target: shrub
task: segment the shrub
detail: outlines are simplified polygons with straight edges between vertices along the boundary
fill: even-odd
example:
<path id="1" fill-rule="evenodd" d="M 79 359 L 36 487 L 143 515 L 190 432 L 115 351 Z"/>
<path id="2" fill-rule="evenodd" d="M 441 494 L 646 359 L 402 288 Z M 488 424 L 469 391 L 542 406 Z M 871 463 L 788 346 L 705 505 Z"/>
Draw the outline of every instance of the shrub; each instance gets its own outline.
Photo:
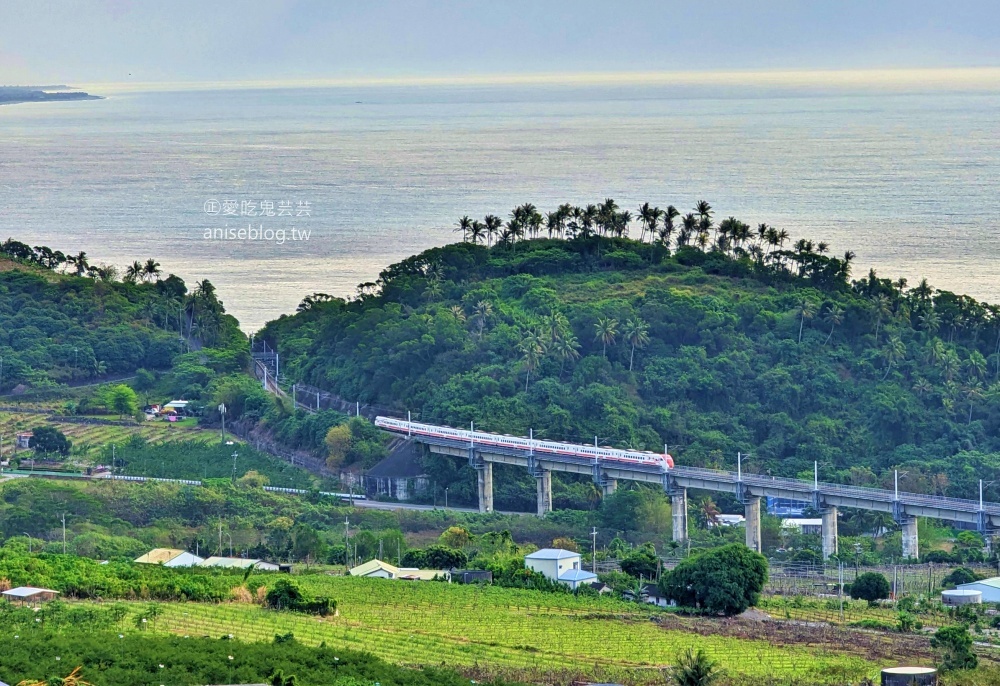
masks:
<path id="1" fill-rule="evenodd" d="M 879 600 L 888 598 L 891 590 L 889 583 L 885 576 L 876 572 L 866 572 L 858 577 L 851 585 L 850 590 L 850 594 L 853 599 L 859 599 L 868 601 L 869 605 L 873 605 Z"/>
<path id="2" fill-rule="evenodd" d="M 327 597 L 314 597 L 304 592 L 293 581 L 282 579 L 275 583 L 274 587 L 268 590 L 265 597 L 266 606 L 273 609 L 281 609 L 325 616 L 336 610 L 336 602 Z"/>
<path id="3" fill-rule="evenodd" d="M 677 658 L 676 663 L 671 671 L 672 682 L 678 686 L 709 686 L 722 676 L 716 662 L 712 660 L 700 649 L 696 651 L 689 649 Z"/>
<path id="4" fill-rule="evenodd" d="M 931 645 L 942 652 L 942 661 L 939 666 L 942 672 L 961 669 L 974 669 L 978 664 L 978 659 L 972 651 L 972 638 L 965 626 L 958 625 L 954 626 L 942 627 L 931 637 Z"/>
<path id="5" fill-rule="evenodd" d="M 661 577 L 660 586 L 666 597 L 684 606 L 704 608 L 708 612 L 729 615 L 737 614 L 756 604 L 766 581 L 768 569 L 766 558 L 743 545 L 736 543 L 710 550 L 684 560 L 671 572 Z"/>
<path id="6" fill-rule="evenodd" d="M 942 587 L 948 588 L 952 588 L 962 584 L 971 583 L 981 579 L 982 577 L 966 567 L 959 567 L 943 578 L 941 582 Z"/>

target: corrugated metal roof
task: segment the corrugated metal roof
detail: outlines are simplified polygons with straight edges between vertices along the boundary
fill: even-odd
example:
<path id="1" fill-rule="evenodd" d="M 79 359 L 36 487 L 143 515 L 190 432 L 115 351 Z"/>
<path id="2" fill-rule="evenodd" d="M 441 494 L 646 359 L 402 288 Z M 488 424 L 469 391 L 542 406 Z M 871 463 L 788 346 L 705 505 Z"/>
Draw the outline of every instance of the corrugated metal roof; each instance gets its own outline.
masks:
<path id="1" fill-rule="evenodd" d="M 598 578 L 596 574 L 582 570 L 568 570 L 558 577 L 559 581 L 586 581 L 595 580 Z"/>
<path id="2" fill-rule="evenodd" d="M 395 576 L 399 575 L 400 570 L 394 566 L 376 559 L 370 561 L 353 568 L 348 573 L 353 576 L 363 576 L 379 570 L 384 570 Z"/>
<path id="3" fill-rule="evenodd" d="M 54 590 L 34 587 L 28 587 L 18 587 L 2 592 L 2 595 L 10 597 L 25 598 L 44 593 L 59 594 L 59 592 Z"/>
<path id="4" fill-rule="evenodd" d="M 547 560 L 557 560 L 571 558 L 581 556 L 577 553 L 562 549 L 543 548 L 526 556 L 526 559 Z"/>
<path id="5" fill-rule="evenodd" d="M 141 556 L 135 560 L 136 563 L 157 564 L 163 564 L 183 554 L 185 551 L 174 549 L 154 549 L 149 552 Z"/>
<path id="6" fill-rule="evenodd" d="M 261 561 L 258 559 L 248 559 L 231 557 L 215 556 L 210 556 L 200 563 L 199 566 L 208 567 L 237 568 L 244 569 L 255 566 Z"/>
<path id="7" fill-rule="evenodd" d="M 991 578 L 965 584 L 959 584 L 956 588 L 963 589 L 971 589 L 975 590 L 975 587 L 981 585 L 1000 589 L 1000 576 Z"/>

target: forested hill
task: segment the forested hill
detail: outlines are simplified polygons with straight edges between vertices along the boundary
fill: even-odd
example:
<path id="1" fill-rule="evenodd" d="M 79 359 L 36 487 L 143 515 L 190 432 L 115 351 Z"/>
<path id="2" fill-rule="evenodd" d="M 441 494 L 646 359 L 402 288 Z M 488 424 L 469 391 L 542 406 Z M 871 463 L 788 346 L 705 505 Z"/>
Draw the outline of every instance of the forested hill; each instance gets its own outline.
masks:
<path id="1" fill-rule="evenodd" d="M 734 468 L 737 451 L 750 455 L 743 468 L 782 476 L 812 475 L 813 461 L 819 461 L 821 478 L 860 484 L 890 484 L 892 467 L 900 467 L 900 488 L 974 498 L 977 480 L 1000 476 L 1000 355 L 1000 310 L 967 297 L 870 275 L 850 280 L 851 255 L 829 257 L 825 245 L 802 240 L 786 247 L 787 235 L 764 225 L 755 230 L 732 218 L 715 225 L 710 212 L 687 216 L 678 234 L 641 215 L 641 241 L 624 238 L 631 218 L 599 207 L 587 225 L 587 211 L 565 207 L 547 221 L 550 238 L 538 238 L 543 220 L 531 205 L 522 207 L 505 226 L 495 217 L 459 223 L 469 242 L 430 250 L 390 267 L 349 302 L 320 294 L 305 298 L 297 314 L 271 322 L 262 334 L 279 349 L 287 378 L 330 389 L 346 397 L 412 411 L 424 420 L 495 431 L 555 438 L 659 450 L 667 443 L 679 463 Z"/>
<path id="2" fill-rule="evenodd" d="M 0 246 L 0 395 L 27 389 L 37 389 L 128 375 L 141 368 L 152 370 L 171 368 L 176 356 L 190 346 L 227 348 L 246 357 L 245 340 L 234 318 L 226 314 L 210 281 L 201 281 L 190 293 L 184 282 L 173 274 L 162 279 L 158 262 L 135 263 L 121 272 L 113 266 L 90 264 L 85 253 L 69 256 L 45 247 L 34 247 L 9 239 Z"/>

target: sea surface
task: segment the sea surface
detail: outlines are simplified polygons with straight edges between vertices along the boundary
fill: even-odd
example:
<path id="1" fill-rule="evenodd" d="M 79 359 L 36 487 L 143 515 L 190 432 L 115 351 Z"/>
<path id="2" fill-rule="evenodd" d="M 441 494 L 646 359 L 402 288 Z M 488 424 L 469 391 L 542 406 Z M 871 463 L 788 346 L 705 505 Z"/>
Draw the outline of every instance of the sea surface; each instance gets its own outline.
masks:
<path id="1" fill-rule="evenodd" d="M 529 201 L 547 211 L 564 202 L 583 204 L 611 197 L 632 211 L 643 201 L 688 211 L 700 198 L 710 201 L 720 218 L 733 215 L 750 223 L 767 222 L 800 237 L 828 241 L 833 251 L 855 250 L 857 276 L 874 266 L 882 276 L 929 279 L 932 285 L 1000 302 L 1000 87 L 909 83 L 906 87 L 632 83 L 378 86 L 117 91 L 104 100 L 0 106 L 0 240 L 10 237 L 71 252 L 85 250 L 94 263 L 126 264 L 152 257 L 190 283 L 208 277 L 248 332 L 295 308 L 304 296 L 318 291 L 348 297 L 390 263 L 429 247 L 455 241 L 458 216 L 506 215 L 512 206 Z M 223 240 L 222 229 L 263 231 L 269 238 Z"/>

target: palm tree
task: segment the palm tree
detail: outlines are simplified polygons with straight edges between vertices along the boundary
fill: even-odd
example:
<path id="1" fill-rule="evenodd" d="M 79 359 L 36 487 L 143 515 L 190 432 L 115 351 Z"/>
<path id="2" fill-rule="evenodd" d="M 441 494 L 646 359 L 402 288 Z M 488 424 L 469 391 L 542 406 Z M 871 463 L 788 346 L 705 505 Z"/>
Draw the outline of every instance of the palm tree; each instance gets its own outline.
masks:
<path id="1" fill-rule="evenodd" d="M 161 265 L 152 258 L 148 258 L 143 267 L 143 279 L 151 281 L 157 280 L 161 273 L 160 267 Z"/>
<path id="2" fill-rule="evenodd" d="M 877 345 L 880 327 L 884 319 L 888 319 L 892 313 L 890 299 L 884 294 L 879 294 L 872 299 L 872 312 L 876 318 L 875 340 Z"/>
<path id="3" fill-rule="evenodd" d="M 883 377 L 883 381 L 887 378 L 892 368 L 905 357 L 906 349 L 899 336 L 891 336 L 887 342 L 885 347 L 882 352 L 883 357 L 887 363 L 886 371 Z"/>
<path id="4" fill-rule="evenodd" d="M 603 355 L 606 359 L 606 350 L 608 345 L 614 345 L 618 331 L 618 321 L 612 318 L 607 317 L 599 318 L 595 326 L 596 335 L 595 340 L 601 341 L 603 346 Z"/>
<path id="5" fill-rule="evenodd" d="M 969 406 L 968 420 L 967 423 L 971 424 L 974 408 L 977 401 L 982 399 L 985 397 L 982 386 L 978 381 L 963 388 L 963 393 Z"/>
<path id="6" fill-rule="evenodd" d="M 824 346 L 831 340 L 835 327 L 843 323 L 843 319 L 844 311 L 838 304 L 834 304 L 826 310 L 823 316 L 824 322 L 830 325 L 830 331 L 827 338 L 824 342 Z"/>
<path id="7" fill-rule="evenodd" d="M 525 364 L 526 374 L 525 392 L 527 392 L 531 374 L 534 369 L 536 369 L 546 351 L 544 336 L 538 332 L 529 332 L 523 339 L 517 348 L 522 352 L 522 360 Z"/>
<path id="8" fill-rule="evenodd" d="M 985 378 L 987 370 L 987 361 L 978 350 L 974 350 L 966 361 L 965 366 L 969 380 L 975 382 L 980 382 Z"/>
<path id="9" fill-rule="evenodd" d="M 466 315 L 463 309 L 460 305 L 454 305 L 449 308 L 449 310 L 458 322 L 466 322 Z"/>
<path id="10" fill-rule="evenodd" d="M 90 265 L 89 264 L 86 252 L 82 251 L 76 255 L 68 256 L 67 261 L 70 264 L 74 266 L 76 275 L 81 277 L 86 274 Z"/>
<path id="11" fill-rule="evenodd" d="M 454 231 L 463 233 L 462 238 L 463 242 L 467 240 L 472 224 L 471 218 L 467 216 L 463 216 L 457 223 Z"/>
<path id="12" fill-rule="evenodd" d="M 807 299 L 803 298 L 796 307 L 796 312 L 800 319 L 800 326 L 798 336 L 798 343 L 801 343 L 804 325 L 804 320 L 813 318 L 814 311 L 812 302 Z"/>
<path id="13" fill-rule="evenodd" d="M 552 352 L 560 361 L 560 379 L 561 379 L 565 363 L 576 359 L 580 357 L 579 349 L 580 345 L 576 337 L 571 333 L 553 339 L 550 348 Z"/>
<path id="14" fill-rule="evenodd" d="M 715 682 L 722 676 L 722 672 L 719 668 L 718 663 L 706 655 L 702 649 L 696 650 L 690 648 L 677 658 L 671 672 L 671 682 L 677 686 L 709 686 Z"/>
<path id="15" fill-rule="evenodd" d="M 648 324 L 641 319 L 637 317 L 632 319 L 627 320 L 622 332 L 625 340 L 629 342 L 631 346 L 629 372 L 633 369 L 634 354 L 636 347 L 642 348 L 649 342 L 650 338 L 648 334 Z"/>
<path id="16" fill-rule="evenodd" d="M 487 300 L 479 300 L 474 309 L 474 314 L 473 318 L 476 323 L 478 330 L 478 338 L 482 338 L 483 332 L 487 319 L 493 315 L 493 308 L 491 302 Z"/>
<path id="17" fill-rule="evenodd" d="M 125 273 L 124 280 L 129 283 L 135 283 L 142 278 L 144 271 L 143 265 L 139 261 L 135 261 L 130 265 L 128 266 Z"/>
<path id="18" fill-rule="evenodd" d="M 553 311 L 551 314 L 543 318 L 544 328 L 548 336 L 548 340 L 554 341 L 564 337 L 569 330 L 569 321 L 563 313 L 558 311 Z"/>
<path id="19" fill-rule="evenodd" d="M 492 244 L 494 237 L 499 234 L 500 229 L 503 223 L 499 217 L 495 215 L 489 214 L 484 217 L 483 222 L 485 226 L 488 246 Z"/>
<path id="20" fill-rule="evenodd" d="M 469 236 L 473 245 L 477 244 L 478 240 L 484 238 L 486 228 L 484 224 L 478 220 L 473 220 L 469 230 Z"/>
<path id="21" fill-rule="evenodd" d="M 673 205 L 669 205 L 663 213 L 662 220 L 663 218 L 662 227 L 659 232 L 659 236 L 661 241 L 665 247 L 669 248 L 671 238 L 675 229 L 674 220 L 681 214 Z"/>

